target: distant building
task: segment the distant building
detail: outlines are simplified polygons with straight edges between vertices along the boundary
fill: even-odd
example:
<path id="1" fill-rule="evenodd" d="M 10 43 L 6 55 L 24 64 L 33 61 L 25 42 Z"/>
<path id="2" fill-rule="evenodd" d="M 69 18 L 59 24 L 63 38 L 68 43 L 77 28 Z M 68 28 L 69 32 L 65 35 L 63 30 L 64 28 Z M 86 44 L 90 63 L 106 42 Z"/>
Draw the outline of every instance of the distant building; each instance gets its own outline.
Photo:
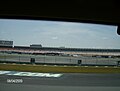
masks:
<path id="1" fill-rule="evenodd" d="M 13 41 L 1 40 L 0 41 L 0 46 L 3 47 L 12 47 L 13 45 Z"/>
<path id="2" fill-rule="evenodd" d="M 42 48 L 42 45 L 40 44 L 34 44 L 30 45 L 30 48 Z"/>

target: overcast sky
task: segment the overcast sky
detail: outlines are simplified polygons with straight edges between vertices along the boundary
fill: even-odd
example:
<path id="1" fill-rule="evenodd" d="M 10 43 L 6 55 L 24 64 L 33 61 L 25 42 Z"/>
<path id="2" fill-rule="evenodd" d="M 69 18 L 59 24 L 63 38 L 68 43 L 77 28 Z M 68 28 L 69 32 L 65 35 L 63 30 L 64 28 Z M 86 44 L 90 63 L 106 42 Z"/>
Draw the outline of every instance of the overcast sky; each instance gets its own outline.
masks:
<path id="1" fill-rule="evenodd" d="M 10 40 L 14 41 L 14 45 L 21 45 L 28 46 L 31 44 L 42 44 L 42 46 L 47 47 L 61 47 L 80 48 L 111 48 L 120 49 L 120 36 L 118 35 L 117 34 L 117 26 L 99 25 L 83 23 L 79 23 L 63 22 L 49 21 L 31 20 L 16 20 L 0 19 L 0 40 Z"/>

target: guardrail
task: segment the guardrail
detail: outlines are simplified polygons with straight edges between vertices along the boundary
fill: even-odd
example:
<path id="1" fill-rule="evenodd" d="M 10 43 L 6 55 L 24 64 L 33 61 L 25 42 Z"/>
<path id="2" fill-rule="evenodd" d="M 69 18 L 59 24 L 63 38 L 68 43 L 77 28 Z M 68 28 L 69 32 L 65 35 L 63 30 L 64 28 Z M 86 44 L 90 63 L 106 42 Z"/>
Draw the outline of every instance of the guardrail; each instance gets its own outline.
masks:
<path id="1" fill-rule="evenodd" d="M 95 66 L 94 65 L 98 66 L 96 65 L 102 66 L 102 65 L 106 66 L 104 65 L 109 66 L 115 66 L 115 65 L 119 66 L 120 64 L 120 58 L 106 58 L 90 57 L 86 57 L 82 56 L 78 57 L 65 56 L 61 56 L 57 55 L 58 56 L 43 55 L 39 55 L 23 54 L 12 54 L 4 53 L 0 53 L 0 63 L 10 63 L 25 64 L 46 64 L 55 65 L 53 64 L 62 65 L 80 65 L 78 66 L 83 65 L 87 65 L 87 66 L 91 65 Z"/>

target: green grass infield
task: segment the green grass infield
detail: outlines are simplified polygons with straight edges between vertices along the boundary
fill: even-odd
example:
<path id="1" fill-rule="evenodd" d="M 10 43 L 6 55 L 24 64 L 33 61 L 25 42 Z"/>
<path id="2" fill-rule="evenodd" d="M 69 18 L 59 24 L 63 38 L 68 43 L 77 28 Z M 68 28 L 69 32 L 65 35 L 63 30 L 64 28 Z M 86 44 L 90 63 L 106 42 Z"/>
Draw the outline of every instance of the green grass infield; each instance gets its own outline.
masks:
<path id="1" fill-rule="evenodd" d="M 120 73 L 120 67 L 111 67 L 107 66 L 109 67 L 102 66 L 98 67 L 100 66 L 63 66 L 49 65 L 38 65 L 24 64 L 0 64 L 0 70 L 8 70 L 21 71 L 36 72 L 42 72 L 57 73 Z"/>

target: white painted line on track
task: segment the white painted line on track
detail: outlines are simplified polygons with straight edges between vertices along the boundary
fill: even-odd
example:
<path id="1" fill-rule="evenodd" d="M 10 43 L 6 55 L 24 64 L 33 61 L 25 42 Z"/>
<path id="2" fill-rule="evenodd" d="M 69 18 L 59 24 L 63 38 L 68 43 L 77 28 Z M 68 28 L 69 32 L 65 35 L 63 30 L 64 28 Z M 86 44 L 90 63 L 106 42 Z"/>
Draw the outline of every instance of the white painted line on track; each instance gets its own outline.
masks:
<path id="1" fill-rule="evenodd" d="M 48 65 L 43 65 L 46 66 Z"/>
<path id="2" fill-rule="evenodd" d="M 87 67 L 89 66 L 85 66 L 83 67 Z"/>
<path id="3" fill-rule="evenodd" d="M 0 71 L 0 74 L 5 74 L 11 72 L 9 71 Z"/>
<path id="4" fill-rule="evenodd" d="M 105 66 L 103 67 L 107 67 L 109 66 Z"/>
<path id="5" fill-rule="evenodd" d="M 40 73 L 34 72 L 36 73 L 32 72 L 25 72 L 11 71 L 0 71 L 0 75 L 8 75 L 21 76 L 25 76 L 38 77 L 52 77 L 57 78 L 55 77 L 60 77 L 64 74 L 52 73 Z"/>
<path id="6" fill-rule="evenodd" d="M 64 67 L 67 67 L 65 64 Z"/>
<path id="7" fill-rule="evenodd" d="M 117 66 L 114 66 L 114 68 L 117 68 Z"/>

